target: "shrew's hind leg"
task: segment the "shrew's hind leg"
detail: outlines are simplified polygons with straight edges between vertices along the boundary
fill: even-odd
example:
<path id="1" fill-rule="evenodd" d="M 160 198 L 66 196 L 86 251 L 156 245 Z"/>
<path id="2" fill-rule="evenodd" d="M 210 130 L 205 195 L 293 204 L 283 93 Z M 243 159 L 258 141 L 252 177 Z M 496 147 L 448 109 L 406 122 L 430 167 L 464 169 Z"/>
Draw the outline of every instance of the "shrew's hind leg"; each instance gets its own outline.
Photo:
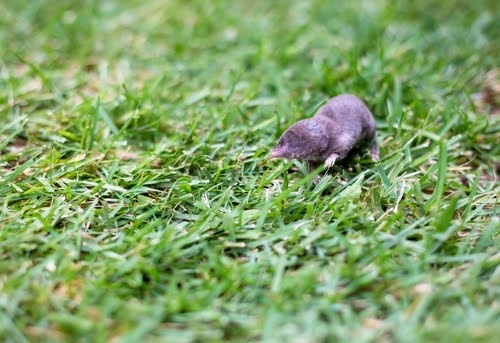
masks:
<path id="1" fill-rule="evenodd" d="M 376 138 L 374 138 L 371 144 L 370 152 L 371 154 L 372 159 L 374 162 L 378 162 L 379 160 L 379 147 L 377 143 Z"/>

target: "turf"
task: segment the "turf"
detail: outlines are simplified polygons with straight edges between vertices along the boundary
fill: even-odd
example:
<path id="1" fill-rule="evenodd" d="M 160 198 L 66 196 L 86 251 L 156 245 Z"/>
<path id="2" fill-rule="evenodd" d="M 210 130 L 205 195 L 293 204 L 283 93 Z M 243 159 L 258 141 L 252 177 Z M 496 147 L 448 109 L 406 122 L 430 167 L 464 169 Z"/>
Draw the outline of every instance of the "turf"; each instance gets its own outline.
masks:
<path id="1" fill-rule="evenodd" d="M 500 65 L 499 1 L 320 1 L 96 1 L 2 0 L 0 8 L 0 338 L 7 342 L 138 342 L 374 342 L 496 342 L 500 334 L 500 252 L 497 175 L 500 157 L 500 121 L 493 101 L 486 101 L 487 73 Z M 267 161 L 267 155 L 281 133 L 296 120 L 310 116 L 327 97 L 346 92 L 358 94 L 373 111 L 377 122 L 382 161 L 374 164 L 364 150 L 332 170 L 316 185 L 311 180 L 321 169 L 309 174 L 299 162 Z"/>

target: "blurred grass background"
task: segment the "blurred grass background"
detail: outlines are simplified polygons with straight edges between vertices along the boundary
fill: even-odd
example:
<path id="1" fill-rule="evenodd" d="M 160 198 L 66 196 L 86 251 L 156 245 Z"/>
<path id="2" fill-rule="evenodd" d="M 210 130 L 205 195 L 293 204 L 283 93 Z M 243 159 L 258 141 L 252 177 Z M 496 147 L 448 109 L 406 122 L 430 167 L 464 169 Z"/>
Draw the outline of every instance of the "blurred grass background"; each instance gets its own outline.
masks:
<path id="1" fill-rule="evenodd" d="M 498 203 L 499 124 L 496 103 L 484 94 L 499 87 L 487 77 L 499 67 L 500 8 L 497 1 L 420 1 L 415 3 L 380 1 L 134 1 L 5 1 L 0 2 L 0 311 L 0 336 L 6 341 L 217 341 L 322 342 L 421 341 L 494 342 L 500 333 Z M 375 165 L 362 153 L 314 185 L 298 163 L 267 162 L 265 158 L 281 132 L 294 121 L 311 115 L 319 103 L 341 92 L 353 93 L 364 99 L 376 116 L 382 161 Z"/>

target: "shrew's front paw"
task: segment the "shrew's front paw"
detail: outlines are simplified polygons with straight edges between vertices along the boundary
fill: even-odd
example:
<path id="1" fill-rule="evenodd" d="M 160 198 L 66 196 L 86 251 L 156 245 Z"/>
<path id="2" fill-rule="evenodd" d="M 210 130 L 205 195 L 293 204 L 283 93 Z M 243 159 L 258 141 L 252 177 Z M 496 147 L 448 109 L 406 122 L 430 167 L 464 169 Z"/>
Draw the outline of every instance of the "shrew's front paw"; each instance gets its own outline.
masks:
<path id="1" fill-rule="evenodd" d="M 326 159 L 325 164 L 325 168 L 329 169 L 330 168 L 335 164 L 336 160 L 339 156 L 338 154 L 334 153 L 333 153 Z"/>

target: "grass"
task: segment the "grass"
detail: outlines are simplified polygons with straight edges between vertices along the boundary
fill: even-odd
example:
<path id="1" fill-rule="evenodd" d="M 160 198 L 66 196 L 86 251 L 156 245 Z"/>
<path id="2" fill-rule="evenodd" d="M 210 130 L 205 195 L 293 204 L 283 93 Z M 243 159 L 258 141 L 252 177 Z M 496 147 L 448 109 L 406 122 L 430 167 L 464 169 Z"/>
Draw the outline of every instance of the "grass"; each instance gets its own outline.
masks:
<path id="1" fill-rule="evenodd" d="M 500 333 L 500 274 L 498 196 L 498 174 L 500 123 L 493 101 L 477 101 L 486 88 L 487 72 L 499 66 L 500 10 L 497 1 L 423 1 L 401 4 L 378 0 L 341 2 L 301 1 L 95 1 L 3 0 L 0 5 L 0 315 L 0 337 L 7 342 L 47 341 L 178 342 L 258 341 L 271 342 L 429 342 L 496 342 Z M 342 92 L 354 93 L 364 99 L 376 116 L 381 152 L 381 163 L 374 164 L 364 151 L 314 184 L 300 163 L 265 160 L 270 149 L 288 124 L 311 115 L 321 101 Z"/>

